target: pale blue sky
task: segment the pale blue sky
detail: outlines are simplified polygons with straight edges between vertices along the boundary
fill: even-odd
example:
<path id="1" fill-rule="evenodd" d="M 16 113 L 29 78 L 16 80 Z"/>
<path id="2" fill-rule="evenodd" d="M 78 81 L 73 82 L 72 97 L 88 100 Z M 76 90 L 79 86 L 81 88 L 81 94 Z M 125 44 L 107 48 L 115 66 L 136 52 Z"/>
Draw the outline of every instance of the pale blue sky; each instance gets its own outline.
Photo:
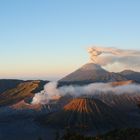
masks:
<path id="1" fill-rule="evenodd" d="M 0 0 L 0 78 L 26 78 L 28 79 L 33 78 L 54 79 L 52 78 L 60 77 L 72 71 L 88 61 L 88 55 L 86 51 L 86 47 L 90 45 L 95 45 L 112 46 L 125 49 L 139 49 L 140 45 L 140 0 Z"/>

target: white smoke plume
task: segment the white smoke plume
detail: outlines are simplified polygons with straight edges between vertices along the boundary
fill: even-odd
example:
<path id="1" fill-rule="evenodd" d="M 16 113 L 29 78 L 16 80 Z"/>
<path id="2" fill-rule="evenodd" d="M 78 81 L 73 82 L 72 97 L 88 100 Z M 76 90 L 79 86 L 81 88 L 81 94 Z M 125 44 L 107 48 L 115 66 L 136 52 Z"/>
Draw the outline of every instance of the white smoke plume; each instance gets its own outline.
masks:
<path id="1" fill-rule="evenodd" d="M 140 50 L 126 50 L 114 48 L 109 48 L 93 46 L 88 49 L 89 55 L 90 53 L 90 58 L 92 62 L 100 65 L 106 67 L 114 67 L 116 69 L 116 66 L 118 70 L 116 70 L 114 71 L 119 71 L 123 69 L 132 69 L 138 71 L 140 70 L 140 61 L 139 63 L 140 57 Z"/>
<path id="2" fill-rule="evenodd" d="M 83 86 L 65 86 L 58 88 L 57 87 L 57 82 L 51 82 L 47 84 L 46 84 L 44 88 L 44 90 L 39 93 L 35 94 L 34 98 L 33 99 L 32 104 L 45 104 L 49 103 L 50 100 L 54 99 L 54 97 L 60 97 L 68 94 L 73 96 L 74 97 L 78 97 L 84 95 L 89 95 L 91 96 L 95 94 L 102 93 L 106 93 L 121 94 L 125 93 L 129 94 L 140 93 L 140 85 L 133 84 L 118 86 L 114 87 L 109 83 L 95 83 Z"/>
<path id="3" fill-rule="evenodd" d="M 44 86 L 44 90 L 43 90 L 40 92 L 35 94 L 35 95 L 32 101 L 33 104 L 47 104 L 52 98 L 59 97 L 60 93 L 59 89 L 57 87 L 57 82 L 51 82 L 49 83 Z"/>

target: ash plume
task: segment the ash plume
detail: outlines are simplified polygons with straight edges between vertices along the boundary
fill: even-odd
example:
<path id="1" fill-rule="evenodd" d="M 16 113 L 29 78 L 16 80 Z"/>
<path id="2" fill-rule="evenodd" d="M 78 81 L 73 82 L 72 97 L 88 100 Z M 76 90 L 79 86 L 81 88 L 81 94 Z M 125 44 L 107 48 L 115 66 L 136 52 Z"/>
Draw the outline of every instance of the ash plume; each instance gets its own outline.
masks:
<path id="1" fill-rule="evenodd" d="M 48 104 L 50 100 L 58 99 L 59 98 L 68 94 L 74 96 L 72 97 L 77 97 L 85 95 L 94 95 L 98 93 L 108 93 L 121 94 L 128 93 L 126 94 L 140 93 L 140 86 L 136 84 L 122 85 L 121 85 L 114 87 L 110 84 L 112 83 L 93 83 L 88 85 L 82 86 L 72 86 L 74 85 L 59 87 L 58 89 L 58 83 L 56 82 L 51 82 L 47 84 L 46 84 L 44 88 L 44 90 L 39 93 L 35 94 L 35 95 L 32 101 L 33 104 Z M 91 56 L 91 61 L 94 63 L 105 67 L 110 66 L 111 66 L 113 69 L 116 62 L 119 69 L 122 65 L 123 66 L 123 70 L 128 68 L 138 69 L 139 71 L 140 65 L 139 61 L 140 59 L 140 51 L 132 50 L 126 50 L 114 48 L 110 48 L 98 47 L 95 46 L 88 49 L 88 51 Z"/>
<path id="2" fill-rule="evenodd" d="M 134 70 L 139 71 L 140 67 L 140 62 L 139 64 L 140 56 L 140 50 L 126 50 L 114 48 L 109 48 L 93 46 L 88 49 L 88 53 L 90 54 L 90 58 L 92 62 L 100 65 L 106 67 L 113 67 L 113 65 L 116 69 L 115 65 L 119 66 L 121 66 L 117 68 L 119 69 L 114 71 L 120 71 L 120 68 L 125 69 L 123 68 L 127 69 L 130 68 Z"/>
<path id="3" fill-rule="evenodd" d="M 59 97 L 64 96 L 68 94 L 74 97 L 87 96 L 92 96 L 96 94 L 104 93 L 104 94 L 108 93 L 119 94 L 129 94 L 140 93 L 140 86 L 135 84 L 123 85 L 118 86 L 114 87 L 109 83 L 93 83 L 88 85 L 82 86 L 65 86 L 58 88 L 57 87 L 58 82 L 51 82 L 47 84 L 46 84 L 44 88 L 44 90 L 39 93 L 36 93 L 32 101 L 32 104 L 48 104 L 50 100 L 53 100 L 55 96 L 56 97 Z"/>

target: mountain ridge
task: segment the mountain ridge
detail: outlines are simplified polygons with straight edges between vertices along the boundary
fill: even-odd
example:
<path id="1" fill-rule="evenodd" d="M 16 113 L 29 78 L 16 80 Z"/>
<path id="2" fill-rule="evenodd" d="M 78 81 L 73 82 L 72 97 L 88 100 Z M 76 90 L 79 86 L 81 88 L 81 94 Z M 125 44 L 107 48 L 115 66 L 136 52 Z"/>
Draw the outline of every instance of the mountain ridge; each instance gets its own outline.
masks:
<path id="1" fill-rule="evenodd" d="M 87 84 L 95 82 L 107 82 L 122 81 L 126 81 L 127 79 L 125 77 L 118 73 L 110 72 L 109 72 L 101 67 L 102 66 L 92 63 L 88 63 L 84 65 L 80 68 L 73 72 L 69 74 L 65 77 L 59 80 L 59 84 L 61 85 L 66 84 L 77 84 L 75 83 L 83 84 Z"/>
<path id="2" fill-rule="evenodd" d="M 140 83 L 140 72 L 138 72 L 131 70 L 125 70 L 119 73 L 120 74 L 125 77 L 129 80 L 132 80 L 136 82 Z"/>

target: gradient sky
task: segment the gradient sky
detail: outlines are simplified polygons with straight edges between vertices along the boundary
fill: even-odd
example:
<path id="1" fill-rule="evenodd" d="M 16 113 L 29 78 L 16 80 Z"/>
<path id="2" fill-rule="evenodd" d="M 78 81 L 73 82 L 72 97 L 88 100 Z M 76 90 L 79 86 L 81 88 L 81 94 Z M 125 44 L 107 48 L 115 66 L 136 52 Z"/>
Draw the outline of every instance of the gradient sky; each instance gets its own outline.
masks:
<path id="1" fill-rule="evenodd" d="M 112 46 L 125 49 L 139 49 L 140 45 L 140 0 L 0 0 L 0 78 L 19 78 L 28 79 L 32 78 L 49 79 L 56 79 L 63 76 L 84 64 L 88 61 L 88 55 L 86 51 L 86 48 L 91 45 Z"/>

